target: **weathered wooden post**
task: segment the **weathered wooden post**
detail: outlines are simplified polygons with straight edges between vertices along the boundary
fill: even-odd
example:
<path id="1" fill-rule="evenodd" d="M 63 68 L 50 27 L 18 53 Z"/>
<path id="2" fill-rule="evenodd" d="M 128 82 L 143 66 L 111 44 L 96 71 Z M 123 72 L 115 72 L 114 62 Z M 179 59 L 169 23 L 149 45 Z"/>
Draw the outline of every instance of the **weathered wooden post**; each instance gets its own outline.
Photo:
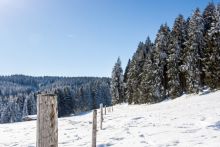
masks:
<path id="1" fill-rule="evenodd" d="M 97 126 L 97 110 L 95 110 L 97 109 L 93 110 L 93 121 L 92 134 L 92 147 L 96 147 L 96 140 Z"/>
<path id="2" fill-rule="evenodd" d="M 106 104 L 105 106 L 105 116 L 106 114 Z"/>
<path id="3" fill-rule="evenodd" d="M 100 107 L 100 128 L 102 131 L 102 123 L 104 119 L 103 118 L 103 104 L 101 102 Z"/>
<path id="4" fill-rule="evenodd" d="M 57 96 L 56 96 L 53 94 L 39 94 L 37 97 L 37 136 L 36 140 L 37 144 L 37 147 L 58 147 L 58 117 L 57 100 Z"/>

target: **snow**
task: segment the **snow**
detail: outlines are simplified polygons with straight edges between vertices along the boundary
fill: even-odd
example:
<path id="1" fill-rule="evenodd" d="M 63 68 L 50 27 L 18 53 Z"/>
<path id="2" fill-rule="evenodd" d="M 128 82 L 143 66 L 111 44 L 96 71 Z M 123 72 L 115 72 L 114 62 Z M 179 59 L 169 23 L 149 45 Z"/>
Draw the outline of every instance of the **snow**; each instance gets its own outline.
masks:
<path id="1" fill-rule="evenodd" d="M 174 100 L 170 100 L 151 105 L 131 105 L 124 104 L 115 106 L 113 112 L 109 112 L 104 116 L 103 131 L 98 128 L 97 137 L 97 146 L 100 147 L 110 146 L 117 147 L 160 147 L 176 146 L 181 147 L 220 147 L 220 91 L 217 92 L 200 95 L 185 95 Z M 59 119 L 59 147 L 84 147 L 91 146 L 92 132 L 92 113 L 88 112 L 77 116 L 68 117 Z M 10 147 L 14 146 L 21 147 L 35 147 L 36 138 L 35 140 L 36 132 L 36 121 L 25 122 L 6 124 L 0 124 L 0 147 Z M 100 115 L 98 115 L 98 122 L 100 119 Z"/>

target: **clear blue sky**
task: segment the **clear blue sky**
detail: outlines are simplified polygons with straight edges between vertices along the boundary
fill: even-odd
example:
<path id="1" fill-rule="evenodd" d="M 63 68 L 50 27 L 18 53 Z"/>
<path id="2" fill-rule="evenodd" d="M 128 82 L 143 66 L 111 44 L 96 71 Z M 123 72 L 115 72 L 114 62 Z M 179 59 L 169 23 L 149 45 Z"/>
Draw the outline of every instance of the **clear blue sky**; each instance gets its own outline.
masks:
<path id="1" fill-rule="evenodd" d="M 132 56 L 135 51 L 139 41 L 144 41 L 148 35 L 154 39 L 160 25 L 166 21 L 171 28 L 176 16 L 181 13 L 186 17 L 190 16 L 197 6 L 203 10 L 210 0 L 0 0 L 0 75 L 23 74 L 37 76 L 51 75 L 52 76 L 111 76 L 112 67 L 120 55 L 123 67 L 124 68 L 128 60 Z M 214 0 L 215 3 L 220 2 L 220 0 Z"/>

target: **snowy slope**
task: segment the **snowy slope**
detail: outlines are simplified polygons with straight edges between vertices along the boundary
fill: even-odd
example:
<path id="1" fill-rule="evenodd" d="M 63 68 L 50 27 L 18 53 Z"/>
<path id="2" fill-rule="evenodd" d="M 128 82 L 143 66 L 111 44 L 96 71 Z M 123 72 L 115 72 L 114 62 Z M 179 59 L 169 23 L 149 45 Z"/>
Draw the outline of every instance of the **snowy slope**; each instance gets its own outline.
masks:
<path id="1" fill-rule="evenodd" d="M 103 130 L 98 130 L 97 143 L 99 147 L 111 146 L 118 147 L 166 147 L 170 146 L 187 147 L 220 147 L 220 91 L 200 96 L 196 95 L 186 96 L 186 95 L 176 99 L 152 105 L 135 105 L 129 106 L 125 104 L 123 105 L 118 105 L 114 107 L 114 112 L 108 113 L 104 118 Z M 90 112 L 83 115 L 63 118 L 59 119 L 59 146 L 62 147 L 91 146 L 91 139 L 92 113 Z M 29 122 L 25 122 L 8 124 L 0 124 L 0 147 L 8 146 L 27 147 L 35 146 L 36 121 Z"/>

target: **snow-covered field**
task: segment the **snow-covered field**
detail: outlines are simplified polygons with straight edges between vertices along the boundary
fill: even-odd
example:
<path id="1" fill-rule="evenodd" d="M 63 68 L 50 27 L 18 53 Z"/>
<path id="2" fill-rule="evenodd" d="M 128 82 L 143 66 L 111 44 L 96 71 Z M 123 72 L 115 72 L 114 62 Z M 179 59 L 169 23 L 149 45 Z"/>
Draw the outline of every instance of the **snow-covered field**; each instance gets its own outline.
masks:
<path id="1" fill-rule="evenodd" d="M 108 146 L 121 147 L 166 147 L 170 146 L 191 147 L 220 147 L 220 91 L 200 96 L 196 95 L 186 95 L 176 99 L 167 101 L 152 105 L 135 105 L 129 106 L 125 104 L 115 106 L 113 112 L 110 112 L 104 117 L 103 130 L 98 130 L 97 139 L 97 146 L 102 147 Z M 91 112 L 77 116 L 63 118 L 59 119 L 59 147 L 65 146 L 74 147 L 80 146 L 84 147 L 91 146 L 91 141 L 92 113 Z M 27 147 L 35 147 L 36 121 L 31 121 L 29 122 L 24 122 L 8 124 L 0 124 L 0 147 L 8 146 Z"/>

